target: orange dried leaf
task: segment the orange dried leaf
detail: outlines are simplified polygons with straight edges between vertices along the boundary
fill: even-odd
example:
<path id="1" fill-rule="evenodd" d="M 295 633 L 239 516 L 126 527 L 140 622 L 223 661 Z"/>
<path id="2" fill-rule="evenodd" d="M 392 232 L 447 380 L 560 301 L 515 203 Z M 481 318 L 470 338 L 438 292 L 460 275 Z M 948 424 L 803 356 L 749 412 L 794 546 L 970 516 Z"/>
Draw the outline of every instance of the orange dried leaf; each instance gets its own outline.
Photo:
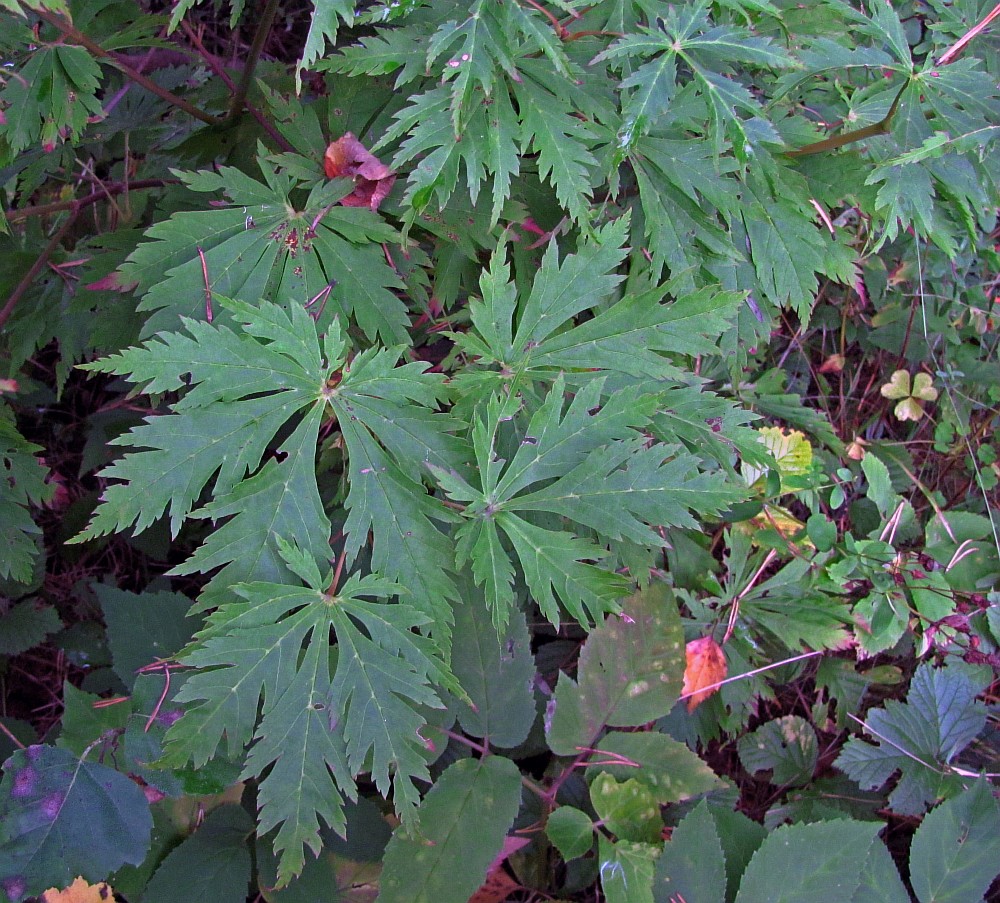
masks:
<path id="1" fill-rule="evenodd" d="M 692 711 L 702 702 L 718 690 L 716 684 L 725 679 L 727 672 L 727 663 L 721 647 L 710 636 L 690 641 L 686 647 L 686 666 L 683 680 L 682 695 L 687 697 L 688 712 Z"/>
<path id="2" fill-rule="evenodd" d="M 846 362 L 844 355 L 838 354 L 831 354 L 818 369 L 818 373 L 837 373 L 842 372 L 845 366 Z"/>
<path id="3" fill-rule="evenodd" d="M 105 901 L 113 901 L 114 897 L 111 888 L 105 883 L 91 885 L 82 878 L 78 876 L 70 886 L 62 890 L 50 887 L 40 898 L 41 903 L 105 903 Z"/>
<path id="4" fill-rule="evenodd" d="M 368 207 L 375 211 L 391 190 L 396 177 L 394 173 L 368 150 L 352 133 L 348 132 L 328 146 L 324 156 L 324 170 L 328 178 L 354 178 L 355 190 L 340 201 L 342 205 L 350 207 Z"/>

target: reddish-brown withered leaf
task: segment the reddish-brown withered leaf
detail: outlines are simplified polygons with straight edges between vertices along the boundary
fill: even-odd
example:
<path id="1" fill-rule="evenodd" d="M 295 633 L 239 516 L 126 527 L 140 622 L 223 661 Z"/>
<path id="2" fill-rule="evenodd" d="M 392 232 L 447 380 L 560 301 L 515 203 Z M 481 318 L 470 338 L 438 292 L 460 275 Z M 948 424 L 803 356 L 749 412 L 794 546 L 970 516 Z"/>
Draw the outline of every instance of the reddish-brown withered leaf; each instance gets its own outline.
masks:
<path id="1" fill-rule="evenodd" d="M 688 712 L 692 711 L 702 702 L 718 690 L 716 684 L 725 679 L 727 672 L 727 663 L 721 647 L 710 637 L 705 637 L 686 643 L 686 666 L 683 679 L 682 696 L 687 697 Z"/>
<path id="2" fill-rule="evenodd" d="M 396 177 L 394 173 L 368 150 L 352 133 L 348 132 L 328 146 L 324 156 L 324 169 L 328 178 L 346 177 L 355 179 L 355 190 L 339 202 L 347 207 L 368 207 L 375 211 L 391 190 Z"/>

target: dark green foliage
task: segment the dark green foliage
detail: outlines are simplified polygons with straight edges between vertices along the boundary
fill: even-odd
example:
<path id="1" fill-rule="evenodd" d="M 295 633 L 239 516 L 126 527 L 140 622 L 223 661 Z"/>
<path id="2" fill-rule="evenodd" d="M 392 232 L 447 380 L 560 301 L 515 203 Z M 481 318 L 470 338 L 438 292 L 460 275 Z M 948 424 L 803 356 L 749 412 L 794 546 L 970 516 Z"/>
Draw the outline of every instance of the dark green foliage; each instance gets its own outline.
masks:
<path id="1" fill-rule="evenodd" d="M 0 0 L 0 712 L 6 763 L 0 788 L 0 899 L 19 900 L 75 878 L 106 879 L 131 903 L 187 896 L 222 901 L 467 901 L 485 881 L 531 897 L 635 903 L 906 900 L 905 874 L 918 901 L 981 899 L 994 878 L 997 808 L 983 774 L 1000 772 L 987 702 L 1000 658 L 1000 533 L 994 500 L 1000 478 L 996 215 L 1000 200 L 996 35 L 969 32 L 993 8 L 989 0 L 834 0 L 800 5 L 759 0 L 336 0 L 161 4 L 137 0 Z M 918 821 L 908 862 L 877 837 L 888 812 Z"/>

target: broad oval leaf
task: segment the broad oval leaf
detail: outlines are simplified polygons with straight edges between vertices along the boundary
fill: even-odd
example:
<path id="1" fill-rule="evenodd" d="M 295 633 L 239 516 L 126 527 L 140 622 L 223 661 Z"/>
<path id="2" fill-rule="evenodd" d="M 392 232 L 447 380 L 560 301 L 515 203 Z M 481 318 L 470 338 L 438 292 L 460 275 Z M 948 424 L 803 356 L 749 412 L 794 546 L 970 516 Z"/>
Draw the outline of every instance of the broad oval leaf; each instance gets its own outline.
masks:
<path id="1" fill-rule="evenodd" d="M 464 759 L 450 766 L 437 781 L 420 808 L 416 826 L 397 829 L 386 850 L 378 903 L 465 903 L 482 884 L 490 865 L 499 851 L 518 811 L 521 796 L 520 771 L 510 759 L 493 756 L 483 760 Z"/>
<path id="2" fill-rule="evenodd" d="M 623 605 L 622 615 L 612 615 L 590 635 L 581 653 L 576 683 L 564 674 L 560 676 L 554 700 L 554 710 L 545 727 L 550 748 L 559 755 L 575 755 L 582 749 L 590 748 L 605 726 L 639 726 L 666 715 L 678 699 L 684 666 L 683 635 L 674 595 L 665 584 L 659 583 L 633 595 Z"/>
<path id="3" fill-rule="evenodd" d="M 18 751 L 5 763 L 3 780 L 0 784 L 0 886 L 13 903 L 19 903 L 25 896 L 41 893 L 53 885 L 68 886 L 78 875 L 93 883 L 103 878 L 126 863 L 136 865 L 142 862 L 149 846 L 152 822 L 148 804 L 142 790 L 128 778 L 106 766 L 81 760 L 69 751 L 47 746 L 33 746 Z"/>

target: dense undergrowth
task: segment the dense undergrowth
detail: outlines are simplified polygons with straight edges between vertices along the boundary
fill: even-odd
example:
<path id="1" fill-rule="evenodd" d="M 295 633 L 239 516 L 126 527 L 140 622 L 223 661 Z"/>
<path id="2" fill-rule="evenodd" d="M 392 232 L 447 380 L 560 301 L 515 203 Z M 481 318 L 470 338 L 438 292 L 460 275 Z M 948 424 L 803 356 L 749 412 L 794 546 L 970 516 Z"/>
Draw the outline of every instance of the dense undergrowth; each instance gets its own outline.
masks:
<path id="1" fill-rule="evenodd" d="M 271 0 L 257 5 L 127 0 L 1 0 L 0 195 L 0 762 L 0 898 L 234 901 L 514 901 L 966 903 L 988 897 L 999 865 L 997 669 L 1000 664 L 1000 309 L 997 217 L 1000 59 L 987 1 L 547 0 Z"/>

